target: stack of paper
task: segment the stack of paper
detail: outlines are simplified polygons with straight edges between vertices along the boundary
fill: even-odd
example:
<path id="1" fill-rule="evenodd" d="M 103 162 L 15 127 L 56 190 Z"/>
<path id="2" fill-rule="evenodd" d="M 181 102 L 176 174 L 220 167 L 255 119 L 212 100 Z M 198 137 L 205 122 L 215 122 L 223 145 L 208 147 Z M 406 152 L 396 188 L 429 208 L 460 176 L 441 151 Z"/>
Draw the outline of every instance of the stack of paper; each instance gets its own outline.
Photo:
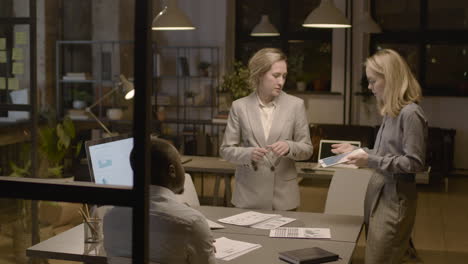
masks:
<path id="1" fill-rule="evenodd" d="M 216 239 L 214 245 L 216 249 L 215 258 L 220 259 L 228 261 L 245 254 L 256 249 L 260 248 L 262 246 L 259 244 L 255 244 L 241 241 L 233 240 L 223 237 Z"/>
<path id="2" fill-rule="evenodd" d="M 246 212 L 235 215 L 225 218 L 219 219 L 218 221 L 223 223 L 242 226 L 249 226 L 254 228 L 265 229 L 274 229 L 291 222 L 295 220 L 294 218 L 289 218 L 276 214 L 267 214 L 251 211 Z"/>
<path id="3" fill-rule="evenodd" d="M 330 229 L 328 228 L 310 228 L 288 227 L 284 227 L 282 228 L 278 228 L 270 231 L 270 237 L 294 238 L 327 238 L 331 238 Z"/>

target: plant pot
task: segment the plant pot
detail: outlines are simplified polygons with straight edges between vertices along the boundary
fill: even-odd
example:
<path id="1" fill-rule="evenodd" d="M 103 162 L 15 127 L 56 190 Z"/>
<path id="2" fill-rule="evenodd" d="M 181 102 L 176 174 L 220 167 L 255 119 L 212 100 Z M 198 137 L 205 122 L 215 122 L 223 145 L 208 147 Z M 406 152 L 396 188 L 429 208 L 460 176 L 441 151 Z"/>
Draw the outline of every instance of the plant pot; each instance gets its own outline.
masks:
<path id="1" fill-rule="evenodd" d="M 16 221 L 13 225 L 13 245 L 15 260 L 17 264 L 25 264 L 28 262 L 28 258 L 26 255 L 26 249 L 30 247 L 32 242 L 32 237 L 31 230 L 25 230 L 25 229 L 21 221 Z"/>
<path id="2" fill-rule="evenodd" d="M 297 91 L 301 91 L 302 92 L 306 90 L 306 83 L 302 81 L 300 81 L 296 83 L 296 85 Z"/>
<path id="3" fill-rule="evenodd" d="M 74 100 L 72 104 L 74 109 L 84 109 L 87 105 L 88 104 L 84 101 L 80 100 Z"/>
<path id="4" fill-rule="evenodd" d="M 111 108 L 109 109 L 108 109 L 106 114 L 108 119 L 113 120 L 120 120 L 122 118 L 123 114 L 123 113 L 122 109 L 118 108 Z"/>

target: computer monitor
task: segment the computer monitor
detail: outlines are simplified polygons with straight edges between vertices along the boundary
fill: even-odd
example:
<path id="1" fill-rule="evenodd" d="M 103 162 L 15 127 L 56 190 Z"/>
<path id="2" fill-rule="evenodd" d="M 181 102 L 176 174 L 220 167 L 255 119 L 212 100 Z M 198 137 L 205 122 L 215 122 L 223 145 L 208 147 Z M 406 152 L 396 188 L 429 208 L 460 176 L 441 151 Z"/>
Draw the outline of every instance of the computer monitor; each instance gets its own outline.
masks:
<path id="1" fill-rule="evenodd" d="M 133 171 L 130 164 L 130 153 L 133 147 L 133 137 L 127 136 L 117 136 L 115 137 L 104 138 L 96 140 L 86 141 L 85 145 L 88 163 L 91 179 L 98 184 L 105 184 L 129 186 L 133 187 Z"/>
<path id="2" fill-rule="evenodd" d="M 361 142 L 360 141 L 356 141 L 336 140 L 320 140 L 319 149 L 318 160 L 326 158 L 332 156 L 337 155 L 332 152 L 331 151 L 332 147 L 330 147 L 334 144 L 343 143 L 348 143 L 357 147 L 359 147 L 361 146 Z"/>

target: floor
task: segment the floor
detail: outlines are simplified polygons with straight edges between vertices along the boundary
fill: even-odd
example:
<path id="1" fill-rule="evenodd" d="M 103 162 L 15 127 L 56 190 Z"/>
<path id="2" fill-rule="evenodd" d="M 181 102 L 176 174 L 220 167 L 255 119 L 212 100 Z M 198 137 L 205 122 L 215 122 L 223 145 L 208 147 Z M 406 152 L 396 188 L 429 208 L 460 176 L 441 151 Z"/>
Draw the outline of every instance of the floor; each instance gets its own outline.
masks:
<path id="1" fill-rule="evenodd" d="M 442 184 L 418 185 L 419 196 L 418 201 L 418 207 L 414 232 L 414 241 L 419 255 L 423 263 L 430 264 L 448 263 L 453 264 L 468 264 L 468 176 L 451 176 L 447 188 Z M 329 183 L 325 180 L 313 180 L 309 179 L 300 183 L 302 204 L 299 211 L 323 212 Z M 15 264 L 11 238 L 0 235 L 0 264 Z M 365 242 L 362 234 L 351 263 L 356 264 L 363 264 Z M 205 176 L 203 182 L 205 196 L 212 195 L 213 177 Z M 201 191 L 202 182 L 199 177 L 195 177 L 196 190 Z M 50 264 L 70 264 L 77 262 L 50 261 Z M 223 192 L 223 185 L 219 191 Z"/>

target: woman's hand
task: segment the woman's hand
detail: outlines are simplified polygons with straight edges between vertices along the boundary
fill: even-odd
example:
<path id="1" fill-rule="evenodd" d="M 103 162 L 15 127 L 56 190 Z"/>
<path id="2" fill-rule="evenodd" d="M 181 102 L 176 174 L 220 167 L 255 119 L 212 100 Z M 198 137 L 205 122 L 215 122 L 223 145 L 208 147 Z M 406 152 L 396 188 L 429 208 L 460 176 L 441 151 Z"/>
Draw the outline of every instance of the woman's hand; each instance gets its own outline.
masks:
<path id="1" fill-rule="evenodd" d="M 359 167 L 368 167 L 368 153 L 359 151 L 360 152 L 350 154 L 346 157 L 348 161 L 347 160 L 346 164 L 351 164 L 355 165 Z"/>
<path id="2" fill-rule="evenodd" d="M 260 161 L 268 152 L 268 150 L 264 148 L 254 148 L 251 153 L 251 160 L 255 161 L 256 162 Z"/>
<path id="3" fill-rule="evenodd" d="M 348 143 L 338 143 L 340 144 L 335 144 L 331 145 L 332 149 L 330 150 L 335 154 L 339 154 L 348 152 L 353 151 L 356 147 Z"/>
<path id="4" fill-rule="evenodd" d="M 275 155 L 279 156 L 283 156 L 289 153 L 289 146 L 286 142 L 282 141 L 279 141 L 277 142 L 267 146 L 266 148 L 271 150 Z"/>

